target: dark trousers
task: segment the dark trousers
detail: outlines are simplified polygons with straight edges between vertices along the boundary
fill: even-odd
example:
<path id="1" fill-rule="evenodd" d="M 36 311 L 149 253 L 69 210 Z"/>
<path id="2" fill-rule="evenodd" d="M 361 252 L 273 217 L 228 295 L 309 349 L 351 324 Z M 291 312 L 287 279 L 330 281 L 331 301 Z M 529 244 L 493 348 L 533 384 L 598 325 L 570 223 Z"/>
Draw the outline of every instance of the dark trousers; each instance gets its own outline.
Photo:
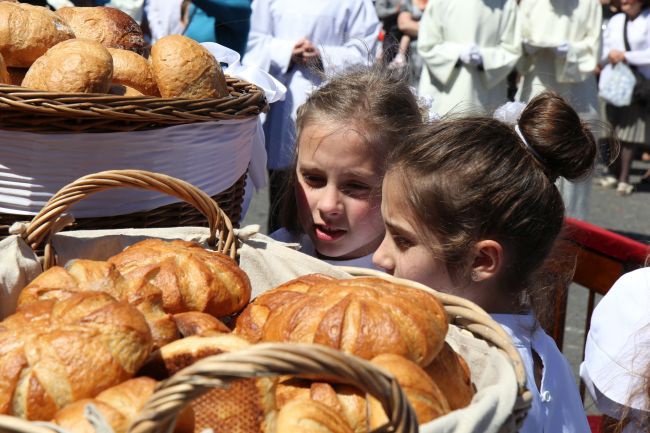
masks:
<path id="1" fill-rule="evenodd" d="M 279 170 L 268 170 L 269 176 L 269 212 L 267 224 L 268 233 L 270 234 L 282 227 L 282 224 L 280 218 L 283 200 L 288 188 L 287 183 L 292 169 L 283 169 Z"/>

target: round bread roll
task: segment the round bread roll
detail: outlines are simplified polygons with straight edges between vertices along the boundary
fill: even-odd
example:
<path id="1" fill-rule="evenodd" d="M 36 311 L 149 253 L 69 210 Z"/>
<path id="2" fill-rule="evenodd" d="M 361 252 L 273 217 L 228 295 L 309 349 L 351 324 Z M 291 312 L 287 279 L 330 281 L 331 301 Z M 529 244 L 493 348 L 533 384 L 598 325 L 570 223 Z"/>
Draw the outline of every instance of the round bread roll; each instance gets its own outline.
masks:
<path id="1" fill-rule="evenodd" d="M 443 392 L 447 399 L 452 410 L 463 408 L 470 404 L 475 392 L 471 379 L 469 367 L 463 358 L 455 352 L 447 342 L 433 362 L 425 368 L 426 373 L 430 376 Z"/>
<path id="2" fill-rule="evenodd" d="M 136 90 L 144 95 L 156 96 L 160 96 L 151 68 L 150 63 L 143 57 L 138 54 L 131 51 L 112 48 L 107 49 L 113 58 L 113 74 L 112 83 L 125 86 Z"/>
<path id="3" fill-rule="evenodd" d="M 75 93 L 107 93 L 110 87 L 113 69 L 111 55 L 102 45 L 94 41 L 82 39 L 72 39 L 60 43 L 50 49 L 30 67 L 21 86 L 29 88 L 56 92 Z"/>
<path id="4" fill-rule="evenodd" d="M 12 84 L 12 80 L 7 68 L 6 64 L 4 60 L 4 58 L 0 53 L 0 83 L 8 84 Z"/>
<path id="5" fill-rule="evenodd" d="M 383 354 L 371 359 L 372 363 L 379 366 L 392 373 L 405 393 L 409 402 L 415 411 L 419 424 L 423 424 L 450 412 L 450 408 L 447 399 L 435 382 L 428 376 L 424 370 L 414 363 L 401 356 L 392 354 Z M 370 401 L 370 427 L 374 429 L 386 423 L 388 419 L 379 401 L 371 396 Z"/>
<path id="6" fill-rule="evenodd" d="M 213 98 L 220 98 L 229 95 L 225 78 L 219 63 L 209 51 L 197 42 L 187 37 L 180 35 L 172 35 L 161 38 L 152 46 L 151 54 L 152 70 L 162 98 L 185 98 L 190 99 Z"/>
<path id="7" fill-rule="evenodd" d="M 94 40 L 106 47 L 123 49 L 143 53 L 146 44 L 141 28 L 134 19 L 119 9 L 108 7 L 65 7 L 57 10 L 57 14 L 70 26 L 77 38 L 81 38 Z"/>
<path id="8" fill-rule="evenodd" d="M 20 3 L 0 2 L 0 52 L 4 57 L 7 66 L 20 67 L 29 67 L 50 48 L 61 42 L 76 37 L 71 28 L 59 17 L 55 13 L 44 7 Z"/>

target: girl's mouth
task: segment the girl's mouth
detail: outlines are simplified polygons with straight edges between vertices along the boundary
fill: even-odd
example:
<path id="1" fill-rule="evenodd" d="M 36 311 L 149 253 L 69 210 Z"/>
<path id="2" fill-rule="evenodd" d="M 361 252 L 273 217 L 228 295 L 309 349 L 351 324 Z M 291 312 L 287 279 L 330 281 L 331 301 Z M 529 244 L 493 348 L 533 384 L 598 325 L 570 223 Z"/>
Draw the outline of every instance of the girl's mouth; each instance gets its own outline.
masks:
<path id="1" fill-rule="evenodd" d="M 333 228 L 328 226 L 322 225 L 315 225 L 314 227 L 316 238 L 322 241 L 333 241 L 338 239 L 346 233 L 346 230 Z"/>

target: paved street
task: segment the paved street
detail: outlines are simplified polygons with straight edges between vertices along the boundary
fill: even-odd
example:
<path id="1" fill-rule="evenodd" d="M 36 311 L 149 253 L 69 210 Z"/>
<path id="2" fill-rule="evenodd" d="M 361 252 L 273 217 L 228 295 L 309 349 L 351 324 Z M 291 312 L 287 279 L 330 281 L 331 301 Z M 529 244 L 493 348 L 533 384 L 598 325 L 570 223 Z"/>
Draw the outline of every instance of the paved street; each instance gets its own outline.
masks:
<path id="1" fill-rule="evenodd" d="M 605 189 L 597 185 L 593 185 L 591 200 L 590 222 L 646 243 L 650 243 L 650 185 L 640 185 L 632 195 L 625 197 L 618 196 L 613 189 Z M 574 284 L 570 291 L 564 352 L 573 366 L 577 378 L 578 367 L 582 354 L 582 330 L 584 325 L 587 300 L 587 290 Z M 268 211 L 268 193 L 265 189 L 255 195 L 248 213 L 242 225 L 253 224 L 260 224 L 264 232 L 266 226 L 266 218 Z M 632 183 L 637 182 L 642 174 L 650 167 L 650 163 L 634 161 Z M 586 404 L 589 411 L 593 410 L 592 405 L 588 400 Z"/>

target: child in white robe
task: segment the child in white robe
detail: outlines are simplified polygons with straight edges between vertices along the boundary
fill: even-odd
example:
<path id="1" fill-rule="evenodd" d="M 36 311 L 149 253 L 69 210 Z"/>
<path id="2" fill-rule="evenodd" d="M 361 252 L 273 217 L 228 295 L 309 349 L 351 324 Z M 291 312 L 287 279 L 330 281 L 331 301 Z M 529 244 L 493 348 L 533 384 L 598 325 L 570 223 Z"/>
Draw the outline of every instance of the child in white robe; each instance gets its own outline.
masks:
<path id="1" fill-rule="evenodd" d="M 521 431 L 527 433 L 588 433 L 589 429 L 580 397 L 570 367 L 551 338 L 542 330 L 525 295 L 535 288 L 536 276 L 563 226 L 564 208 L 561 196 L 554 183 L 558 176 L 574 179 L 589 173 L 593 166 L 597 149 L 593 135 L 574 110 L 559 95 L 544 93 L 535 98 L 520 112 L 513 110 L 508 123 L 489 117 L 444 118 L 428 125 L 412 135 L 397 152 L 390 154 L 382 191 L 382 213 L 386 227 L 386 236 L 374 256 L 374 263 L 395 276 L 411 279 L 441 291 L 468 298 L 492 315 L 512 337 L 524 362 L 533 403 Z"/>

